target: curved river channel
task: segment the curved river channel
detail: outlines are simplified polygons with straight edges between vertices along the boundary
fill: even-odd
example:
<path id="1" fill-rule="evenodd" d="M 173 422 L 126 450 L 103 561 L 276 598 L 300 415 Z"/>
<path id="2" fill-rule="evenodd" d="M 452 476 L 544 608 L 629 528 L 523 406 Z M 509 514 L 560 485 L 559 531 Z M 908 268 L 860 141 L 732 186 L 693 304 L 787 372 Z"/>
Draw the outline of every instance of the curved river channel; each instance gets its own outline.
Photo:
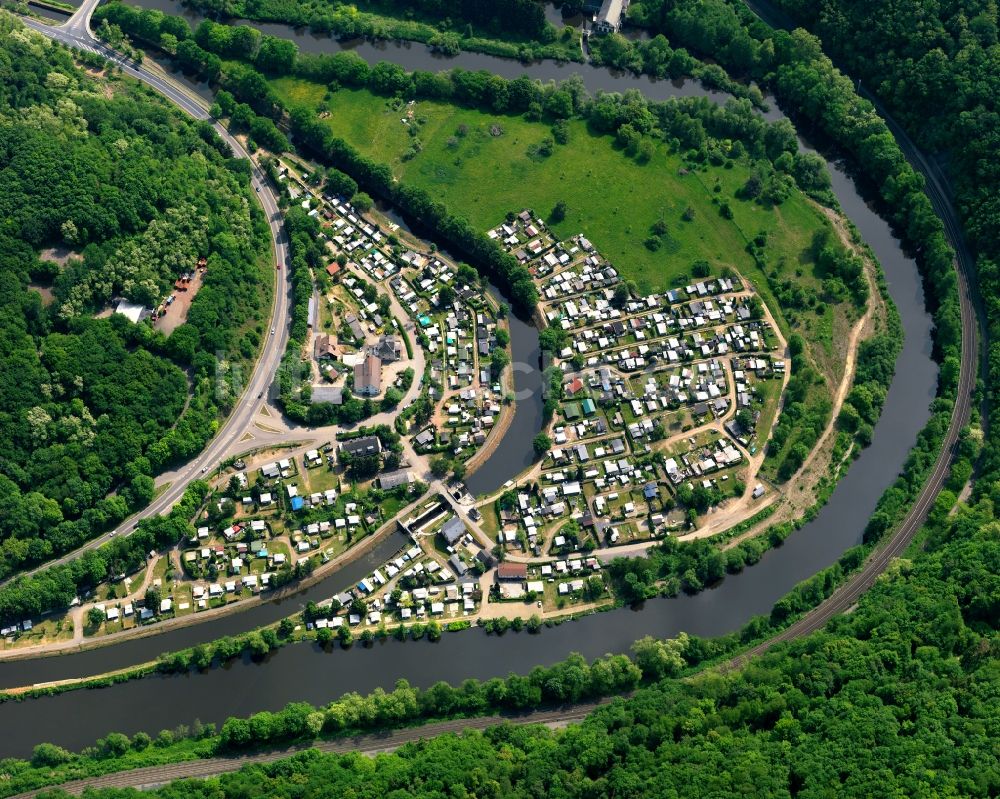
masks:
<path id="1" fill-rule="evenodd" d="M 40 740 L 79 750 L 107 732 L 152 732 L 197 720 L 212 722 L 265 709 L 277 709 L 291 701 L 326 702 L 347 691 L 367 692 L 378 686 L 390 688 L 399 677 L 423 687 L 439 680 L 483 679 L 558 661 L 574 650 L 588 657 L 627 650 L 633 641 L 646 634 L 668 638 L 682 631 L 711 637 L 736 630 L 756 614 L 764 614 L 797 583 L 834 562 L 844 550 L 857 543 L 878 499 L 894 479 L 928 417 L 938 372 L 931 358 L 930 325 L 916 264 L 903 251 L 887 224 L 866 203 L 855 184 L 838 165 L 830 163 L 833 186 L 843 208 L 881 261 L 906 336 L 873 443 L 851 466 L 818 516 L 752 567 L 697 595 L 649 601 L 641 612 L 621 609 L 550 628 L 535 636 L 526 633 L 489 636 L 477 631 L 446 635 L 438 643 L 389 641 L 325 653 L 309 643 L 286 646 L 259 663 L 244 659 L 206 673 L 147 678 L 100 690 L 85 690 L 0 705 L 0 728 L 18 733 L 1 736 L 0 756 L 26 756 Z M 160 653 L 243 632 L 293 613 L 304 601 L 327 598 L 369 572 L 404 544 L 402 535 L 394 534 L 369 554 L 292 598 L 150 637 L 58 657 L 0 662 L 0 686 L 18 686 L 91 675 L 153 659 Z M 562 65 L 546 62 L 527 66 L 483 55 L 464 54 L 452 59 L 438 58 L 419 45 L 341 43 L 278 25 L 257 25 L 267 33 L 294 39 L 303 51 L 326 53 L 349 46 L 369 61 L 391 60 L 409 69 L 484 68 L 509 77 L 524 74 L 547 81 L 580 73 L 589 91 L 638 89 L 653 99 L 681 96 L 707 96 L 724 102 L 726 95 L 705 91 L 696 84 L 648 80 L 580 64 Z M 481 469 L 474 488 L 487 491 L 522 470 L 524 445 L 538 428 L 539 408 L 531 401 L 520 404 L 510 433 L 511 445 L 500 448 Z M 514 362 L 537 363 L 537 331 L 521 323 L 512 336 Z M 139 4 L 193 17 L 171 0 L 141 0 Z"/>

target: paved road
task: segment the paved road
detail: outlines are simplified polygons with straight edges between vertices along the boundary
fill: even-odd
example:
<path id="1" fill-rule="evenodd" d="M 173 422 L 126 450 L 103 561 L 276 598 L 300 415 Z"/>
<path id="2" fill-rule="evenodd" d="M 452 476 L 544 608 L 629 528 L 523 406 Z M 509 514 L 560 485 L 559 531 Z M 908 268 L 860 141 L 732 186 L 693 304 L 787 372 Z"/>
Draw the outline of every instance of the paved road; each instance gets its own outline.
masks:
<path id="1" fill-rule="evenodd" d="M 570 723 L 580 721 L 604 702 L 583 704 L 510 716 L 492 716 L 432 723 L 419 727 L 362 735 L 344 739 L 297 746 L 237 757 L 196 760 L 173 764 L 148 767 L 65 783 L 58 787 L 69 793 L 78 795 L 88 788 L 152 788 L 178 779 L 205 778 L 235 771 L 251 763 L 268 763 L 310 749 L 331 753 L 355 752 L 370 756 L 391 752 L 407 743 L 448 733 L 459 733 L 469 730 L 480 730 L 506 722 L 520 724 L 542 724 L 551 728 L 563 727 Z M 46 788 L 17 794 L 11 799 L 33 799 Z"/>
<path id="2" fill-rule="evenodd" d="M 169 487 L 144 509 L 119 525 L 118 530 L 106 533 L 73 551 L 22 574 L 26 575 L 70 560 L 105 543 L 118 533 L 131 532 L 138 520 L 166 513 L 181 497 L 188 483 L 215 468 L 249 427 L 253 416 L 264 402 L 284 352 L 288 337 L 290 298 L 290 285 L 287 269 L 276 270 L 276 291 L 271 316 L 271 327 L 275 333 L 268 335 L 252 374 L 234 410 L 200 455 L 177 470 L 160 475 L 157 484 L 169 483 Z M 102 54 L 120 65 L 124 73 L 147 84 L 197 120 L 211 120 L 203 101 L 152 69 L 127 61 L 90 34 L 89 19 L 100 0 L 86 0 L 69 20 L 58 28 L 26 17 L 25 24 L 46 36 L 68 46 Z M 288 260 L 287 241 L 276 197 L 261 170 L 254 165 L 251 181 L 269 222 L 276 262 L 284 265 Z M 224 127 L 215 121 L 215 129 L 237 158 L 249 158 L 244 148 Z"/>
<path id="3" fill-rule="evenodd" d="M 950 201 L 949 183 L 936 163 L 925 157 L 896 122 L 871 98 L 883 115 L 912 164 L 926 176 L 928 192 L 956 250 L 962 322 L 962 355 L 958 397 L 942 450 L 923 490 L 900 526 L 858 573 L 821 605 L 781 633 L 730 662 L 736 668 L 780 641 L 791 640 L 822 628 L 832 617 L 850 609 L 896 556 L 906 549 L 928 514 L 948 474 L 959 433 L 969 418 L 978 357 L 976 312 L 969 284 L 975 275 L 973 258 L 965 243 L 957 215 Z M 270 338 L 241 403 L 203 455 L 180 471 L 170 489 L 134 520 L 164 510 L 180 496 L 187 481 L 214 462 L 248 424 L 257 404 L 251 399 L 267 385 L 280 358 L 287 332 L 287 307 L 280 299 L 288 290 L 286 272 L 280 272 L 274 322 L 281 334 Z M 236 770 L 249 762 L 268 762 L 300 751 L 295 748 L 240 758 L 219 758 L 129 771 L 66 784 L 63 789 L 78 794 L 88 787 L 149 787 L 183 777 L 205 777 Z M 371 755 L 391 751 L 408 741 L 443 733 L 490 726 L 503 720 L 497 717 L 447 722 L 384 734 L 318 744 L 317 748 L 330 752 L 355 751 Z M 88 0 L 62 30 L 29 21 L 33 28 L 67 44 L 93 50 L 99 47 L 86 27 L 97 0 Z M 209 118 L 203 108 L 169 83 L 140 67 L 125 64 L 122 71 L 147 83 L 199 119 Z M 594 708 L 588 705 L 533 714 L 517 720 L 559 726 L 582 718 Z M 268 214 L 279 259 L 285 260 L 284 244 L 272 191 L 264 184 L 260 196 Z M 216 128 L 237 154 L 246 156 L 241 146 L 217 124 Z M 754 11 L 775 25 L 767 11 L 750 4 Z M 26 799 L 39 793 L 35 791 L 19 795 L 16 799 Z M 259 186 L 261 177 L 258 173 L 253 180 Z M 105 537 L 87 546 L 97 546 Z"/>
<path id="4" fill-rule="evenodd" d="M 952 419 L 940 454 L 930 476 L 906 518 L 864 567 L 829 599 L 780 634 L 733 661 L 735 666 L 779 641 L 788 640 L 822 628 L 830 618 L 851 608 L 893 559 L 905 550 L 926 518 L 948 474 L 958 436 L 969 417 L 976 377 L 978 324 L 969 281 L 975 278 L 974 260 L 965 243 L 955 209 L 951 205 L 948 181 L 937 164 L 926 157 L 878 102 L 862 91 L 877 107 L 915 168 L 925 175 L 929 195 L 956 251 L 962 326 L 962 354 L 959 387 Z M 287 306 L 276 298 L 274 324 L 280 334 L 270 338 L 240 405 L 202 455 L 174 474 L 170 489 L 129 522 L 166 510 L 180 497 L 187 482 L 215 464 L 247 427 L 257 407 L 253 397 L 269 383 L 279 360 L 287 334 Z M 88 21 L 99 0 L 87 0 L 66 25 L 58 29 L 32 20 L 25 20 L 32 28 L 69 45 L 114 55 L 89 34 Z M 124 63 L 122 71 L 147 83 L 196 118 L 209 118 L 202 104 L 169 81 L 143 67 Z M 261 199 L 269 216 L 279 260 L 285 261 L 286 252 L 273 194 L 256 173 L 254 183 L 261 186 Z M 788 27 L 789 21 L 775 14 L 759 0 L 747 4 L 771 25 Z M 237 155 L 247 157 L 243 149 L 220 125 L 215 126 Z M 279 275 L 278 298 L 288 295 L 287 275 L 284 269 Z M 110 537 L 104 535 L 86 546 L 95 547 Z M 78 554 L 79 550 L 59 560 L 63 561 Z"/>

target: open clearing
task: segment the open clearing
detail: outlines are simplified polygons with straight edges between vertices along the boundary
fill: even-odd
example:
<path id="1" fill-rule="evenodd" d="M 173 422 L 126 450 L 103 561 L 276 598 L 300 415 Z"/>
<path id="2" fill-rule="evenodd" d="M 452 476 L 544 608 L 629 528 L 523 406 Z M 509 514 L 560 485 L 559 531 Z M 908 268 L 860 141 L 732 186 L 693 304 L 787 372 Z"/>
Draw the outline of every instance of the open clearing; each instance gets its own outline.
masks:
<path id="1" fill-rule="evenodd" d="M 582 119 L 568 120 L 568 144 L 552 144 L 552 126 L 517 115 L 496 114 L 439 101 L 386 99 L 367 90 L 341 89 L 331 92 L 324 86 L 294 78 L 273 80 L 275 91 L 290 108 L 303 106 L 317 113 L 323 123 L 365 155 L 389 166 L 401 182 L 423 189 L 480 230 L 492 229 L 511 212 L 530 207 L 544 219 L 560 200 L 569 207 L 565 219 L 549 225 L 560 240 L 582 232 L 625 278 L 634 281 L 641 295 L 692 282 L 695 262 L 708 262 L 706 273 L 719 274 L 733 266 L 768 305 L 785 339 L 798 332 L 806 342 L 806 357 L 818 373 L 794 415 L 789 415 L 782 447 L 768 459 L 770 478 L 793 446 L 813 440 L 808 430 L 828 424 L 835 387 L 841 384 L 847 361 L 844 345 L 862 312 L 850 300 L 829 304 L 813 257 L 816 234 L 824 234 L 834 247 L 842 246 L 824 209 L 795 188 L 779 206 L 737 198 L 756 166 L 744 158 L 730 158 L 716 165 L 696 164 L 673 152 L 666 141 L 656 140 L 652 156 L 644 163 L 628 155 L 610 135 L 594 133 Z M 751 240 L 761 253 L 763 268 L 749 251 Z M 657 227 L 659 246 L 652 250 L 646 244 Z M 722 214 L 723 204 L 733 213 Z"/>
<path id="2" fill-rule="evenodd" d="M 305 106 L 322 114 L 321 121 L 364 154 L 389 165 L 399 180 L 424 189 L 482 231 L 497 225 L 509 212 L 531 207 L 544 219 L 559 200 L 568 204 L 566 219 L 549 225 L 557 237 L 564 239 L 582 232 L 644 295 L 690 281 L 694 262 L 707 260 L 714 275 L 728 265 L 738 270 L 767 303 L 785 337 L 799 331 L 809 346 L 811 359 L 825 379 L 830 393 L 843 374 L 844 354 L 840 346 L 860 313 L 848 302 L 835 305 L 822 303 L 822 278 L 816 274 L 811 243 L 821 230 L 838 239 L 822 208 L 795 189 L 779 207 L 735 198 L 753 167 L 730 159 L 723 165 L 692 168 L 660 141 L 648 163 L 640 163 L 620 149 L 612 136 L 592 133 L 582 119 L 569 120 L 569 144 L 555 145 L 548 157 L 537 154 L 539 146 L 553 135 L 549 125 L 520 116 L 489 113 L 444 102 L 421 100 L 409 105 L 362 90 L 342 89 L 330 93 L 326 86 L 294 78 L 272 80 L 275 91 L 289 107 Z M 790 281 L 812 304 L 789 316 L 778 301 L 772 287 Z M 747 250 L 749 240 L 765 233 L 764 253 L 769 274 L 765 274 Z M 660 248 L 654 253 L 643 244 L 660 219 L 668 225 Z M 733 219 L 721 216 L 720 202 L 728 202 Z"/>
<path id="3" fill-rule="evenodd" d="M 530 207 L 545 218 L 560 199 L 569 205 L 566 219 L 550 226 L 560 239 L 582 232 L 644 293 L 667 289 L 679 275 L 689 275 L 692 262 L 706 259 L 715 273 L 728 264 L 758 283 L 767 300 L 767 282 L 746 249 L 748 238 L 766 229 L 771 260 L 779 272 L 800 281 L 804 289 L 819 291 L 820 281 L 812 275 L 808 250 L 815 232 L 829 227 L 822 214 L 797 191 L 777 209 L 731 199 L 751 171 L 743 163 L 703 172 L 686 170 L 681 159 L 660 142 L 652 159 L 643 165 L 617 148 L 611 136 L 590 134 L 584 121 L 571 119 L 569 144 L 556 146 L 548 158 L 536 153 L 540 144 L 552 134 L 549 125 L 518 116 L 490 114 L 445 103 L 422 100 L 402 109 L 368 91 L 341 89 L 329 96 L 325 86 L 285 77 L 272 82 L 284 102 L 330 112 L 323 122 L 368 156 L 390 165 L 397 177 L 411 185 L 422 187 L 483 231 L 499 223 L 509 211 Z M 660 218 L 669 226 L 664 245 L 654 253 L 641 244 Z M 404 160 L 414 140 L 404 119 L 410 109 L 418 126 L 422 151 Z M 735 216 L 732 220 L 721 218 L 716 198 L 729 199 Z M 694 212 L 690 222 L 681 218 L 687 208 Z"/>
<path id="4" fill-rule="evenodd" d="M 165 308 L 165 312 L 154 322 L 154 327 L 158 330 L 169 336 L 176 328 L 185 323 L 190 308 L 195 296 L 202 284 L 204 277 L 202 273 L 195 271 L 185 291 L 176 290 L 171 292 L 175 299 L 173 303 Z"/>

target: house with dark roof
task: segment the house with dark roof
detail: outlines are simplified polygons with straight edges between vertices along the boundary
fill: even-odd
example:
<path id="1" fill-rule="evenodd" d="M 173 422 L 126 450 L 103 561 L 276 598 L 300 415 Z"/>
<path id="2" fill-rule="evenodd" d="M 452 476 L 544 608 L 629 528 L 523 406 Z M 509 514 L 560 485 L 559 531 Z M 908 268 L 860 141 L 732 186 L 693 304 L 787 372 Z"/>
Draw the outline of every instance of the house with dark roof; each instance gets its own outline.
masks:
<path id="1" fill-rule="evenodd" d="M 449 546 L 453 546 L 466 534 L 466 529 L 464 524 L 461 519 L 457 517 L 453 517 L 442 527 L 440 533 Z"/>
<path id="2" fill-rule="evenodd" d="M 383 335 L 371 349 L 371 353 L 380 359 L 383 363 L 399 361 L 402 356 L 402 345 L 400 339 L 394 336 Z"/>
<path id="3" fill-rule="evenodd" d="M 413 477 L 409 471 L 400 469 L 392 472 L 389 472 L 379 475 L 378 479 L 379 487 L 384 490 L 390 490 L 404 485 L 408 485 L 413 482 Z"/>
<path id="4" fill-rule="evenodd" d="M 344 441 L 339 445 L 339 453 L 346 453 L 352 456 L 358 456 L 377 455 L 382 452 L 382 447 L 381 440 L 376 436 L 364 436 Z"/>
<path id="5" fill-rule="evenodd" d="M 353 313 L 350 313 L 345 317 L 345 321 L 350 329 L 354 338 L 361 342 L 365 342 L 366 334 L 365 329 L 358 319 Z"/>

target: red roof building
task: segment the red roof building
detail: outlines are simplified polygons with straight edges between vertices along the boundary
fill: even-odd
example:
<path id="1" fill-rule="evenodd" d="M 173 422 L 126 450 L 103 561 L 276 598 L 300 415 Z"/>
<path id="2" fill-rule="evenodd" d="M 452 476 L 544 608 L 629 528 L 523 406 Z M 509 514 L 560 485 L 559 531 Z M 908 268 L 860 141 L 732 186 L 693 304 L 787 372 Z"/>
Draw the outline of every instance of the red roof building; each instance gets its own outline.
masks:
<path id="1" fill-rule="evenodd" d="M 510 581 L 519 582 L 527 579 L 527 565 L 523 563 L 509 562 L 504 561 L 498 565 L 496 575 L 497 580 L 505 582 Z"/>

